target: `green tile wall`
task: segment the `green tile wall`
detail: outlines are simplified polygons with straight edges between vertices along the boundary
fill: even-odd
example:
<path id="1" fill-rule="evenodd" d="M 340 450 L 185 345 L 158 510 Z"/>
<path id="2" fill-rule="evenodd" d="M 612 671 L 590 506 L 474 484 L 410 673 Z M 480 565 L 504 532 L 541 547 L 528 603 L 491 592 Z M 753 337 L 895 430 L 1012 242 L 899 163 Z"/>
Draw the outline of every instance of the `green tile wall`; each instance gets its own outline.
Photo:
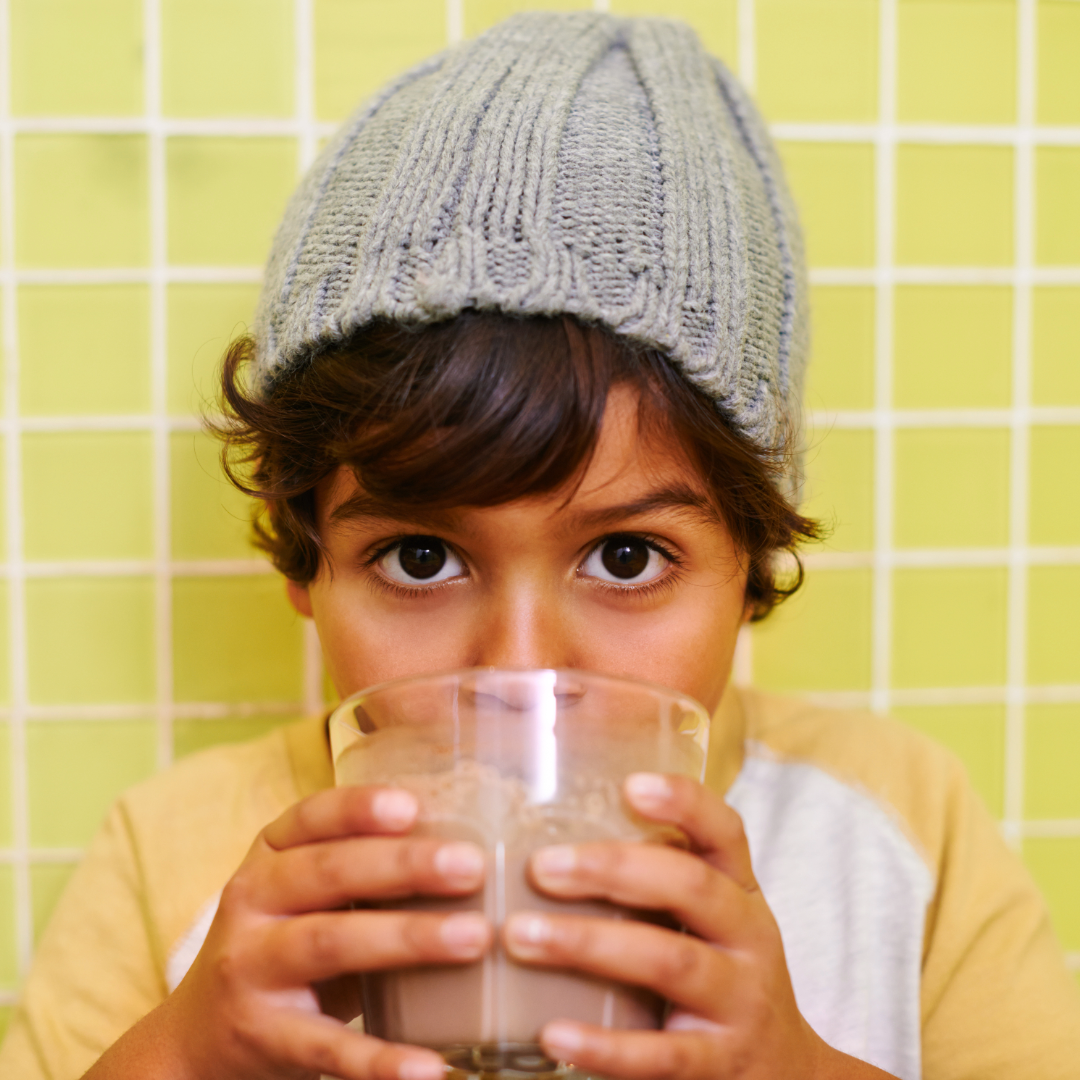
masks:
<path id="1" fill-rule="evenodd" d="M 0 175 L 0 292 L 5 430 L 0 446 L 0 1030 L 20 982 L 18 924 L 39 935 L 82 847 L 118 792 L 175 758 L 224 741 L 255 737 L 319 704 L 305 698 L 303 627 L 246 540 L 247 503 L 222 481 L 213 442 L 198 432 L 199 416 L 214 409 L 216 364 L 228 342 L 251 327 L 262 264 L 276 223 L 299 172 L 341 119 L 388 77 L 446 45 L 448 33 L 475 33 L 518 8 L 589 9 L 593 0 L 310 0 L 300 8 L 284 0 L 9 0 L 10 112 L 17 122 L 8 192 Z M 1059 934 L 1080 961 L 1080 622 L 1080 174 L 1080 3 L 1064 0 L 895 0 L 609 0 L 612 12 L 687 18 L 728 65 L 754 81 L 802 211 L 811 270 L 814 358 L 807 384 L 805 507 L 828 525 L 828 541 L 808 552 L 806 589 L 755 630 L 740 671 L 765 687 L 890 710 L 958 754 L 991 812 L 1005 820 L 1048 899 Z M 1018 19 L 1031 16 L 1034 116 L 1021 117 Z M 881 94 L 882 33 L 896 44 L 894 93 Z M 1016 215 L 1017 167 L 1032 175 L 1031 216 Z M 156 3 L 161 49 L 146 49 L 144 14 Z M 1011 125 L 1032 120 L 1030 162 Z M 1016 264 L 1033 265 L 1034 286 L 1015 285 Z M 894 156 L 882 156 L 876 139 L 899 132 Z"/>

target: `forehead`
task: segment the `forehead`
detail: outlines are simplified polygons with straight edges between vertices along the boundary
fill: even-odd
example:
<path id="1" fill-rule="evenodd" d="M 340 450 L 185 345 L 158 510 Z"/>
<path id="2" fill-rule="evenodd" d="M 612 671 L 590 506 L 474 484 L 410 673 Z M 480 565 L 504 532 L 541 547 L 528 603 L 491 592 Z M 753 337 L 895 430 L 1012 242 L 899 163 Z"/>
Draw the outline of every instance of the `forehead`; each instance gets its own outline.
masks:
<path id="1" fill-rule="evenodd" d="M 366 496 L 349 467 L 342 466 L 324 482 L 318 495 L 320 521 L 327 525 L 374 518 L 422 522 L 442 521 L 460 528 L 477 515 L 505 517 L 521 514 L 548 521 L 550 528 L 577 522 L 602 526 L 610 517 L 628 517 L 627 512 L 664 512 L 688 514 L 711 523 L 720 523 L 703 481 L 674 435 L 662 425 L 651 424 L 644 430 L 639 421 L 639 393 L 625 385 L 611 388 L 595 451 L 582 472 L 558 490 L 492 507 L 463 507 L 435 510 L 384 503 Z"/>

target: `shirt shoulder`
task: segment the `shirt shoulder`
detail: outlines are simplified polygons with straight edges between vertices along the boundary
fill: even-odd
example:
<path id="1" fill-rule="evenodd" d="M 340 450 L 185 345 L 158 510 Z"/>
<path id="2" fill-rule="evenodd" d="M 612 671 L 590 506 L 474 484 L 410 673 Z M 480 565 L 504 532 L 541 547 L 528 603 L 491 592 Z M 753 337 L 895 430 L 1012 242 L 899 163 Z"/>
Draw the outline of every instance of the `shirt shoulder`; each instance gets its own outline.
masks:
<path id="1" fill-rule="evenodd" d="M 790 883 L 802 860 L 805 871 L 787 916 L 793 934 L 806 927 L 807 899 L 819 891 L 832 917 L 834 940 L 847 941 L 848 953 L 835 953 L 826 984 L 855 979 L 867 987 L 864 1002 L 882 999 L 882 974 L 867 969 L 867 955 L 880 967 L 895 953 L 892 977 L 917 991 L 921 1033 L 921 1075 L 929 1079 L 978 1076 L 983 1080 L 1070 1078 L 1080 1057 L 1080 995 L 1066 969 L 1040 893 L 968 781 L 963 765 L 948 750 L 897 722 L 865 712 L 838 710 L 755 692 L 742 693 L 747 733 L 747 760 L 734 795 L 772 816 L 760 844 L 778 852 L 778 881 Z M 820 977 L 821 961 L 811 941 L 806 954 Z M 893 1004 L 894 1017 L 903 1015 L 904 993 Z M 868 1032 L 874 1032 L 871 1010 L 863 1009 Z"/>

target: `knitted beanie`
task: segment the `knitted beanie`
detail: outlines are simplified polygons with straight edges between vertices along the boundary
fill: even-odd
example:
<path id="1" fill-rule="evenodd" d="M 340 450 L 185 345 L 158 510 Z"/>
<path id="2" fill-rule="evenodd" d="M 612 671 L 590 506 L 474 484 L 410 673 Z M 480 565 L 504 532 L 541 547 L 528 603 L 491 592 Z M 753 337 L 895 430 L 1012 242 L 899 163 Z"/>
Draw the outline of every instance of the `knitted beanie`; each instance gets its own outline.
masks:
<path id="1" fill-rule="evenodd" d="M 753 105 L 722 63 L 706 54 L 691 28 L 674 20 L 621 18 L 603 13 L 522 13 L 420 65 L 382 90 L 354 114 L 320 156 L 293 197 L 275 238 L 255 325 L 257 385 L 264 394 L 314 356 L 377 319 L 416 325 L 446 320 L 468 309 L 522 315 L 570 314 L 665 353 L 690 382 L 711 397 L 732 426 L 764 450 L 784 449 L 796 423 L 807 347 L 807 296 L 800 231 L 774 148 Z"/>

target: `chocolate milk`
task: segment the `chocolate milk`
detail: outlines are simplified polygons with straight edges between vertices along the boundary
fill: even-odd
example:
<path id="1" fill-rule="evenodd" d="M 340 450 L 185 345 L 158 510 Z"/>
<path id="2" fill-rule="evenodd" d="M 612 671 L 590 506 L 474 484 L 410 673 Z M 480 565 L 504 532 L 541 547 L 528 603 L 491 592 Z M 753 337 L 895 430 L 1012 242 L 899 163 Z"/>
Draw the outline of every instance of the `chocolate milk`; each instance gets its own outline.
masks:
<path id="1" fill-rule="evenodd" d="M 573 972 L 525 967 L 511 960 L 499 942 L 482 961 L 466 966 L 436 966 L 367 974 L 362 977 L 366 1031 L 389 1040 L 431 1047 L 445 1053 L 450 1061 L 465 1057 L 474 1069 L 486 1055 L 493 1073 L 508 1047 L 517 1047 L 512 1067 L 515 1072 L 543 1072 L 553 1067 L 535 1047 L 538 1032 L 549 1019 L 568 1018 L 606 1027 L 656 1029 L 662 1020 L 663 1001 L 650 992 Z M 632 821 L 623 810 L 619 785 L 594 775 L 577 781 L 577 791 L 562 792 L 555 806 L 529 805 L 524 784 L 470 761 L 459 761 L 448 771 L 431 775 L 398 775 L 388 782 L 416 793 L 422 809 L 414 834 L 474 842 L 489 854 L 484 889 L 470 897 L 426 898 L 394 902 L 392 908 L 441 912 L 480 911 L 499 929 L 510 912 L 527 909 L 610 918 L 649 917 L 597 901 L 571 902 L 549 899 L 532 889 L 525 874 L 530 854 L 543 845 L 601 840 L 650 838 L 646 823 Z"/>

